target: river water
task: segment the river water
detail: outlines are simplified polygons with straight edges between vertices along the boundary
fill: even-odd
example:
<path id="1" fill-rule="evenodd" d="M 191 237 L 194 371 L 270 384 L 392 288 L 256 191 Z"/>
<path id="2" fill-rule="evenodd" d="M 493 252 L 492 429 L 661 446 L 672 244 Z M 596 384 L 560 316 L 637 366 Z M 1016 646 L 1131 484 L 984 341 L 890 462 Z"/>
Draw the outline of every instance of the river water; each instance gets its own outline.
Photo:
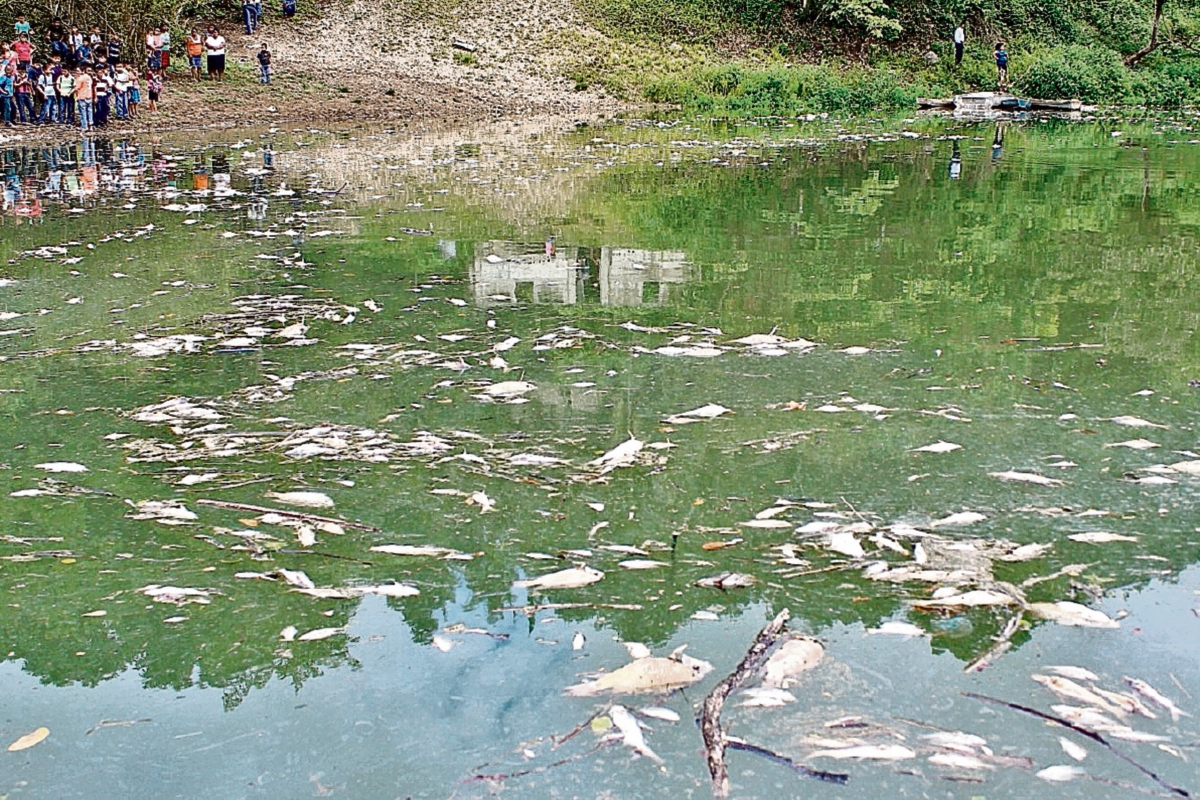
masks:
<path id="1" fill-rule="evenodd" d="M 44 741 L 4 755 L 0 792 L 13 797 L 710 797 L 697 714 L 705 694 L 739 662 L 762 625 L 786 607 L 792 630 L 820 639 L 825 658 L 788 682 L 793 700 L 778 708 L 745 708 L 736 692 L 723 711 L 727 732 L 799 763 L 849 776 L 844 785 L 819 781 L 751 752 L 728 752 L 733 797 L 1122 797 L 1200 791 L 1196 723 L 1140 696 L 1150 714 L 1121 712 L 1127 677 L 1144 680 L 1187 712 L 1200 713 L 1200 608 L 1198 286 L 1200 145 L 1187 118 L 1129 122 L 911 120 L 754 124 L 624 120 L 574 126 L 532 120 L 473 131 L 255 130 L 197 139 L 96 139 L 7 149 L 0 235 L 0 585 L 3 589 L 0 744 L 46 727 Z M 629 643 L 666 657 L 678 648 L 713 667 L 697 684 L 672 692 L 574 698 L 563 689 L 630 662 Z M 1104 742 L 971 693 L 1059 716 L 1088 702 L 1058 697 L 1044 685 L 1053 665 L 1091 670 L 1077 685 L 1110 691 Z M 641 715 L 657 763 L 610 735 L 610 703 L 671 709 L 680 721 Z M 587 566 L 604 577 L 574 588 L 523 587 L 522 580 Z M 893 760 L 832 758 L 843 747 L 890 748 Z M 941 730 L 982 736 L 948 748 L 926 737 Z"/>

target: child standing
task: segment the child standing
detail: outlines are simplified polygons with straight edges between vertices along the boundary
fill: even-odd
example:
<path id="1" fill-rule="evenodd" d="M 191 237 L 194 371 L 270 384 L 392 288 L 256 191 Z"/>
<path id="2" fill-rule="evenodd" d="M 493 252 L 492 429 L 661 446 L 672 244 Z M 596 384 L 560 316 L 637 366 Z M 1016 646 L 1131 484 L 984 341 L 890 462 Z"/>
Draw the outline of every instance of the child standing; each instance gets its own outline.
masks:
<path id="1" fill-rule="evenodd" d="M 257 57 L 260 67 L 260 84 L 270 84 L 271 70 L 270 71 L 271 59 L 271 55 L 266 43 L 262 43 L 261 49 L 257 55 Z"/>
<path id="2" fill-rule="evenodd" d="M 135 69 L 130 68 L 130 82 L 128 100 L 128 114 L 130 119 L 136 119 L 138 116 L 138 107 L 141 99 L 140 80 L 138 75 Z"/>
<path id="3" fill-rule="evenodd" d="M 997 89 L 1004 90 L 1007 85 L 1007 78 L 1008 56 L 1006 51 L 1004 42 L 1001 41 L 996 43 L 996 48 L 994 54 L 997 71 Z"/>
<path id="4" fill-rule="evenodd" d="M 149 109 L 152 113 L 157 111 L 157 103 L 163 88 L 163 82 L 158 72 L 149 72 L 147 76 L 147 87 L 149 103 Z"/>

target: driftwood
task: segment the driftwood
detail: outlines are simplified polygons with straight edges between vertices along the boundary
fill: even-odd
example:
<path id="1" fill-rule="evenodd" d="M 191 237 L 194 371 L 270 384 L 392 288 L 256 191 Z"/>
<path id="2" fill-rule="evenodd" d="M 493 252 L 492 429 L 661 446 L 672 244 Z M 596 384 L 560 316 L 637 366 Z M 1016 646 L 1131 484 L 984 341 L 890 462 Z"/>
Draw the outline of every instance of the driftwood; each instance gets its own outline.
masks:
<path id="1" fill-rule="evenodd" d="M 767 652 L 776 642 L 784 630 L 791 613 L 785 608 L 766 626 L 762 629 L 737 667 L 719 683 L 713 689 L 704 700 L 700 722 L 714 797 L 721 798 L 727 797 L 729 792 L 728 770 L 724 758 L 728 741 L 722 728 L 720 719 L 723 707 L 728 697 L 759 669 L 763 662 Z"/>
<path id="2" fill-rule="evenodd" d="M 971 692 L 963 692 L 962 696 L 972 699 L 1005 707 L 1060 725 L 1103 746 L 1116 756 L 1137 769 L 1166 791 L 1173 795 L 1190 799 L 1193 795 L 1186 790 L 1168 783 L 1156 773 L 1116 748 L 1106 739 L 1098 733 L 1087 729 L 1062 717 L 1019 704 L 992 697 Z"/>
<path id="3" fill-rule="evenodd" d="M 963 670 L 964 674 L 980 671 L 992 665 L 997 659 L 1011 648 L 1012 644 L 1011 639 L 1019 629 L 1025 613 L 1023 608 L 1007 621 L 999 635 L 995 638 L 993 646 L 966 665 Z"/>
<path id="4" fill-rule="evenodd" d="M 333 518 L 317 515 L 249 504 L 208 499 L 201 498 L 195 501 L 197 505 L 203 505 L 226 509 L 259 513 L 271 513 L 311 522 L 329 523 L 371 532 L 381 532 L 380 528 L 360 523 L 337 518 Z"/>

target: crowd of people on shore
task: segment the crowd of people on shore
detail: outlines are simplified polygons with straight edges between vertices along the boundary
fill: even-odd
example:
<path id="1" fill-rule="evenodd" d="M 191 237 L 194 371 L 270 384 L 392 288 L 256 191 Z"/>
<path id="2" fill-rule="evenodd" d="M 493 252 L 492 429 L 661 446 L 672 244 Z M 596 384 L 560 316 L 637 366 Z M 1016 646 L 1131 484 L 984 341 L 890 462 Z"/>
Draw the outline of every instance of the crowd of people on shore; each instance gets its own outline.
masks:
<path id="1" fill-rule="evenodd" d="M 86 34 L 56 17 L 41 37 L 36 36 L 25 17 L 21 14 L 15 22 L 12 41 L 0 41 L 0 118 L 5 126 L 39 124 L 78 125 L 84 132 L 107 125 L 111 119 L 137 119 L 145 96 L 148 111 L 155 111 L 165 83 L 165 69 L 169 62 L 170 35 L 167 26 L 155 27 L 147 34 L 147 65 L 143 72 L 125 56 L 123 43 L 117 35 L 104 36 L 96 25 Z"/>
<path id="2" fill-rule="evenodd" d="M 169 25 L 153 26 L 145 35 L 145 65 L 140 66 L 117 34 L 103 34 L 97 25 L 86 32 L 55 17 L 44 32 L 35 33 L 24 15 L 17 16 L 11 41 L 0 38 L 0 120 L 5 126 L 61 124 L 78 125 L 83 132 L 104 127 L 112 120 L 134 120 L 141 114 L 144 99 L 146 110 L 153 112 L 164 89 L 171 60 L 171 35 Z M 192 27 L 184 42 L 189 77 L 197 82 L 205 75 L 216 83 L 224 80 L 227 41 L 216 26 L 209 25 L 204 34 Z M 248 33 L 257 29 L 262 12 L 260 1 L 244 0 L 243 13 Z M 260 83 L 270 83 L 271 54 L 265 42 L 257 56 Z M 284 13 L 295 12 L 294 0 L 285 0 Z"/>

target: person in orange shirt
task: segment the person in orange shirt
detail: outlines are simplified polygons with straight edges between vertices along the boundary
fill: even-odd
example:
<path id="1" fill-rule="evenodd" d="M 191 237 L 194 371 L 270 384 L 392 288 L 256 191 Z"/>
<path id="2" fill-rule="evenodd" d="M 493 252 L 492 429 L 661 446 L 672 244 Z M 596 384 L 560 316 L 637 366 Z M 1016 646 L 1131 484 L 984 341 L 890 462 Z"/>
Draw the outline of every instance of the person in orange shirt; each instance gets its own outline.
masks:
<path id="1" fill-rule="evenodd" d="M 94 85 L 92 76 L 88 70 L 80 69 L 76 71 L 74 93 L 77 115 L 79 119 L 82 131 L 86 134 L 94 125 Z"/>
<path id="2" fill-rule="evenodd" d="M 186 39 L 186 51 L 188 59 L 188 64 L 190 73 L 194 80 L 199 81 L 201 80 L 202 57 L 205 51 L 204 40 L 197 28 L 192 28 Z"/>

